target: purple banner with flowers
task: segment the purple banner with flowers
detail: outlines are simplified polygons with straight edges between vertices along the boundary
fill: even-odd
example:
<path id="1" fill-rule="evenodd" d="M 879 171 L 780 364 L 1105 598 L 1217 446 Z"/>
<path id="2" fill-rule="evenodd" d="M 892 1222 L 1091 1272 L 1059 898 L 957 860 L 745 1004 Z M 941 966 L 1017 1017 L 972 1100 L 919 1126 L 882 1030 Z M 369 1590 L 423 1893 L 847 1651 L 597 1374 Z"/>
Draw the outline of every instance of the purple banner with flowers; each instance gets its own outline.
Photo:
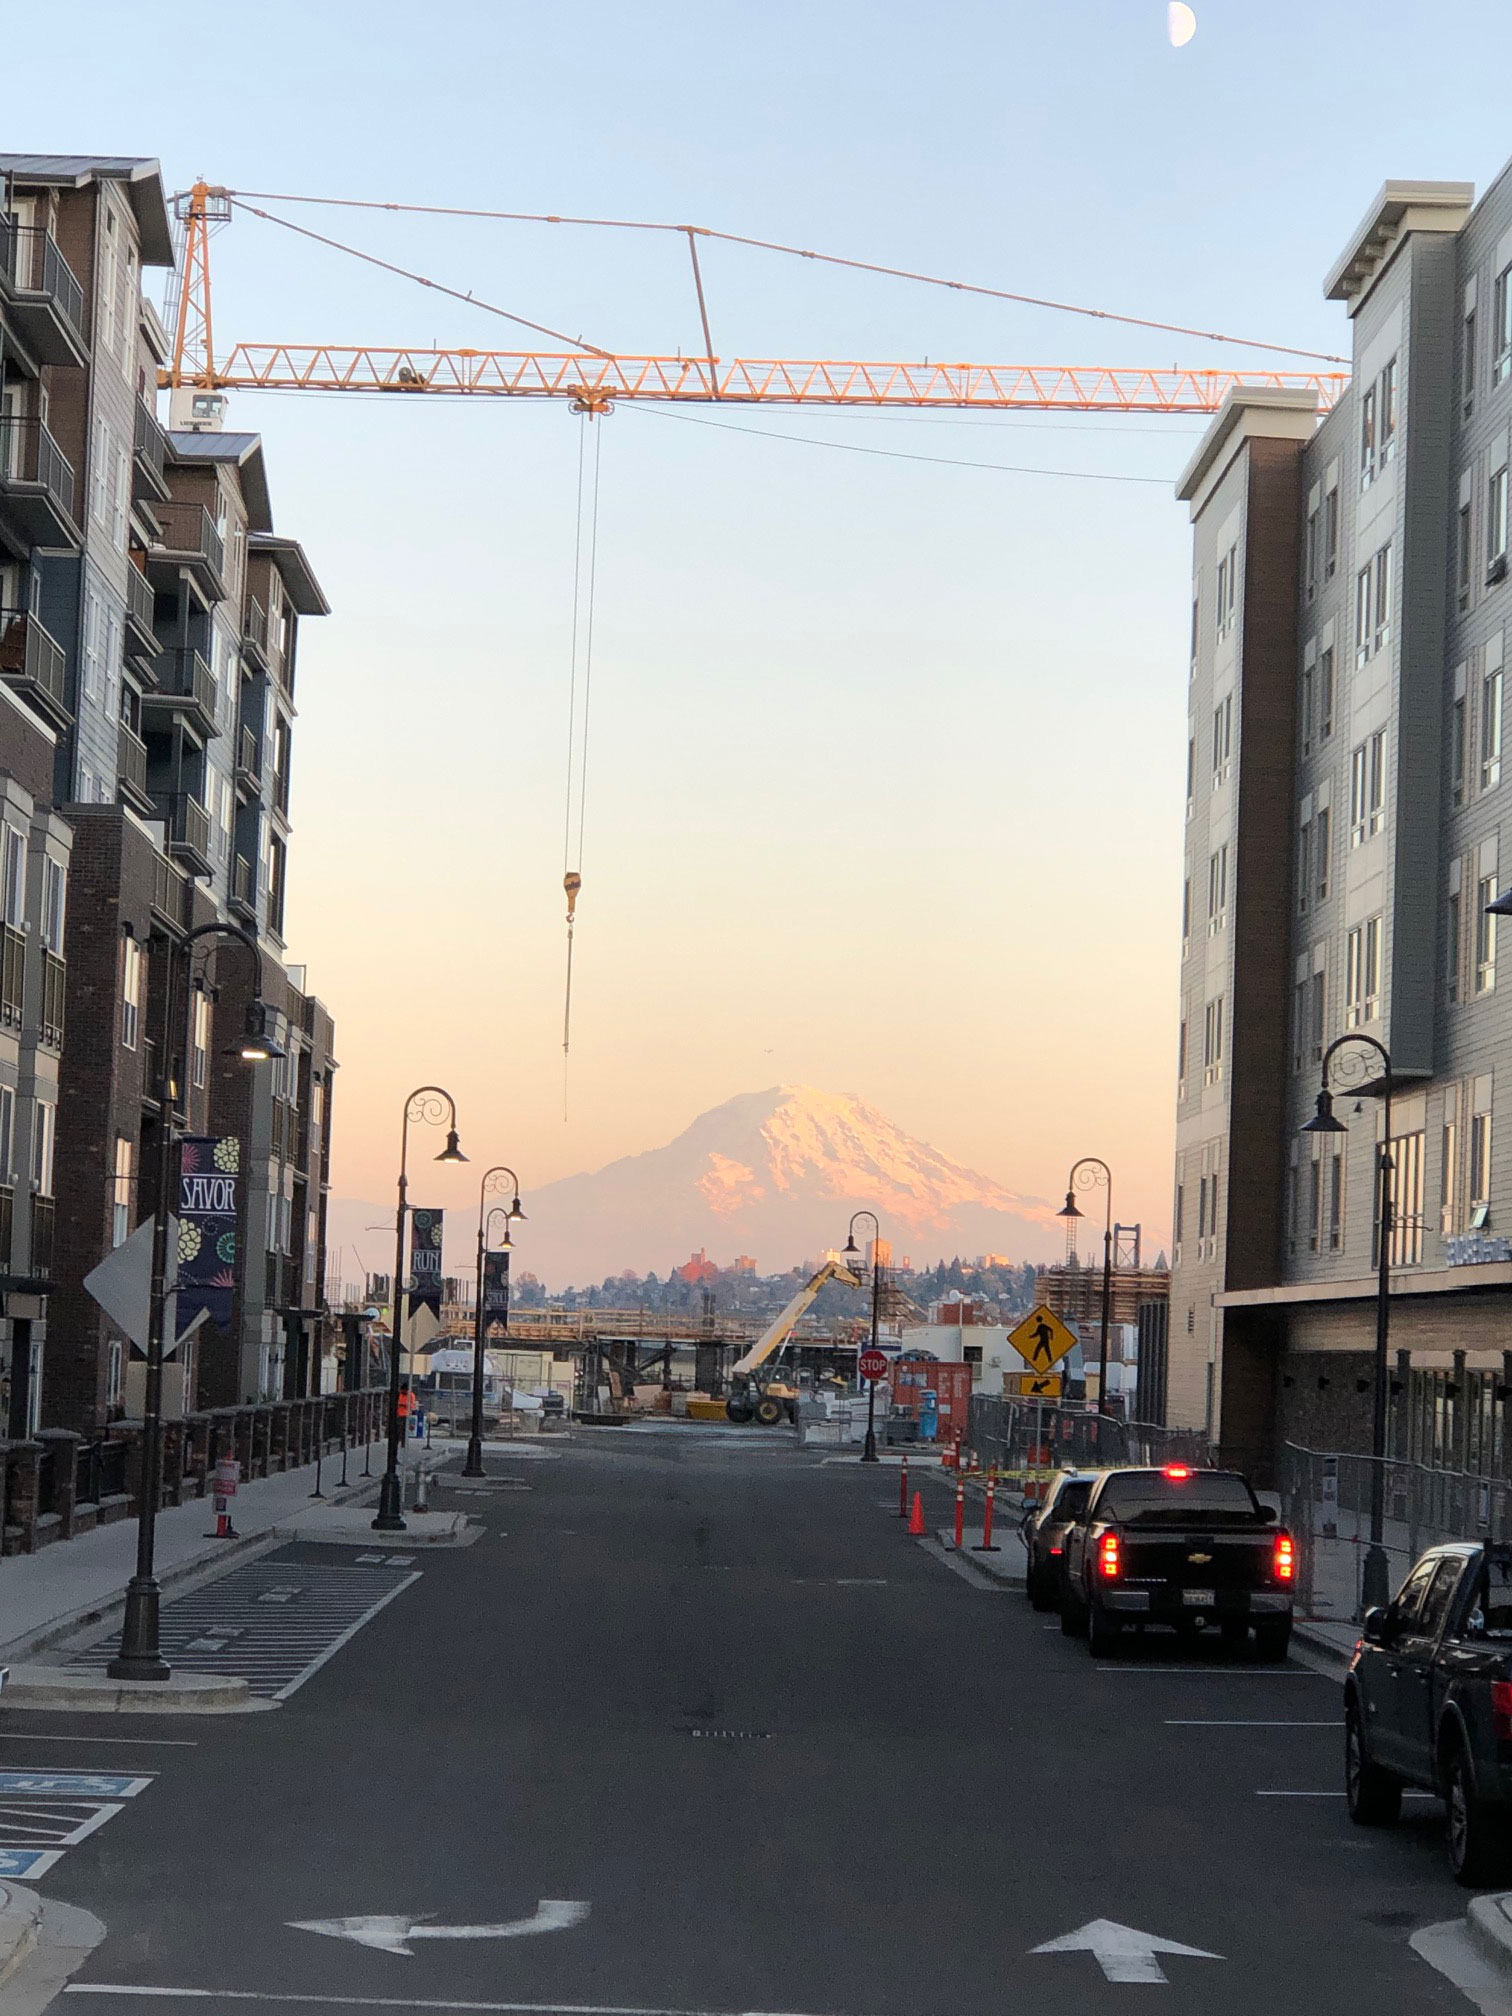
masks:
<path id="1" fill-rule="evenodd" d="M 203 1309 L 223 1333 L 230 1334 L 236 1275 L 241 1164 L 239 1137 L 191 1136 L 181 1139 L 179 1160 L 177 1328 L 181 1336 Z"/>

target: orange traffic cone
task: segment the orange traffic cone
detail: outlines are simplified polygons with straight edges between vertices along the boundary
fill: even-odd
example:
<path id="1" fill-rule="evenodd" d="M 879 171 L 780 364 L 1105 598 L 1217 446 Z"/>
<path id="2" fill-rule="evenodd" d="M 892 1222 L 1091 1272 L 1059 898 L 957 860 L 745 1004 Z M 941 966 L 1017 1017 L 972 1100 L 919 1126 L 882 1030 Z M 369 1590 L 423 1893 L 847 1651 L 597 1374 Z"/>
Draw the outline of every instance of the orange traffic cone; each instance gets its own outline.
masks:
<path id="1" fill-rule="evenodd" d="M 911 1537 L 923 1537 L 926 1532 L 921 1491 L 915 1491 L 908 1528 L 908 1532 Z"/>

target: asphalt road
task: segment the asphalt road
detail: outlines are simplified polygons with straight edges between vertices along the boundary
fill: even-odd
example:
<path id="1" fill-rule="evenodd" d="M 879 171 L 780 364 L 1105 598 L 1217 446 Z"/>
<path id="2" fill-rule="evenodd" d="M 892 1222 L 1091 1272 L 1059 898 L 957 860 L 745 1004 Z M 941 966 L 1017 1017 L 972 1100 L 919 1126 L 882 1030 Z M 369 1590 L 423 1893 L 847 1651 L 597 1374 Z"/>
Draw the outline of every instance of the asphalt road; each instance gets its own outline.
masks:
<path id="1" fill-rule="evenodd" d="M 154 1784 L 62 1857 L 40 1887 L 103 1918 L 109 1932 L 58 2009 L 118 2016 L 181 2006 L 142 1989 L 213 1990 L 191 2006 L 217 2016 L 269 2007 L 449 2006 L 861 2016 L 1115 2011 L 1153 1991 L 1107 1980 L 1091 1953 L 1030 1950 L 1102 1918 L 1221 1957 L 1164 1956 L 1157 2007 L 1176 2012 L 1466 2012 L 1471 2005 L 1408 1949 L 1409 1932 L 1464 1910 L 1441 1855 L 1438 1809 L 1420 1803 L 1390 1835 L 1351 1829 L 1340 1798 L 1261 1795 L 1339 1792 L 1338 1683 L 1297 1665 L 1271 1670 L 1160 1649 L 1098 1665 L 1011 1591 L 984 1589 L 906 1538 L 893 1513 L 896 1474 L 823 1461 L 786 1443 L 673 1431 L 579 1436 L 556 1460 L 489 1459 L 530 1488 L 462 1500 L 488 1530 L 473 1548 L 424 1557 L 421 1574 L 274 1713 L 216 1720 L 0 1716 L 0 1766 L 155 1771 Z M 290 1927 L 350 1914 L 429 1919 L 409 1958 Z M 532 1916 L 540 1899 L 586 1903 L 583 1922 L 536 1936 L 446 1939 L 441 1927 L 505 1925 Z"/>

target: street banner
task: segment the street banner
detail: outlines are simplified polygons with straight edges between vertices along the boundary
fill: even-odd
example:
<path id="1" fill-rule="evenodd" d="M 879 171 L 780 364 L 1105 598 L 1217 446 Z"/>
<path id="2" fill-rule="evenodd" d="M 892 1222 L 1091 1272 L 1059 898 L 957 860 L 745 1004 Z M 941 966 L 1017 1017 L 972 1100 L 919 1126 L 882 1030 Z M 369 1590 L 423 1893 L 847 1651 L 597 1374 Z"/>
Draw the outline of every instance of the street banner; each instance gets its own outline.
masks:
<path id="1" fill-rule="evenodd" d="M 410 1314 L 423 1307 L 439 1320 L 442 1286 L 443 1210 L 415 1209 L 411 1214 L 409 1279 L 407 1285 Z"/>
<path id="2" fill-rule="evenodd" d="M 483 1312 L 486 1323 L 496 1319 L 507 1324 L 509 1308 L 509 1272 L 510 1250 L 485 1251 L 483 1275 Z"/>
<path id="3" fill-rule="evenodd" d="M 238 1136 L 182 1137 L 179 1146 L 177 1329 L 182 1335 L 202 1312 L 223 1334 L 230 1335 L 236 1275 L 241 1159 Z"/>

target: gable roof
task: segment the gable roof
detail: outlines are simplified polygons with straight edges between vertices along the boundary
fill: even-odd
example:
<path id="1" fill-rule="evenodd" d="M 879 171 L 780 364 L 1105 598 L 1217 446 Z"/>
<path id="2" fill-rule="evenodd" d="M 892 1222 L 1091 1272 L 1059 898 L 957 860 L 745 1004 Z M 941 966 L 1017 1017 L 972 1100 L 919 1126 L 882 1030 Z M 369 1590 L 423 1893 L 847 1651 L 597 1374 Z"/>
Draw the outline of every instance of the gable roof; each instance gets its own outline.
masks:
<path id="1" fill-rule="evenodd" d="M 137 220 L 143 264 L 172 268 L 175 263 L 170 223 L 159 161 L 154 158 L 0 153 L 0 175 L 22 185 L 83 189 L 96 181 L 110 180 L 122 183 Z"/>

